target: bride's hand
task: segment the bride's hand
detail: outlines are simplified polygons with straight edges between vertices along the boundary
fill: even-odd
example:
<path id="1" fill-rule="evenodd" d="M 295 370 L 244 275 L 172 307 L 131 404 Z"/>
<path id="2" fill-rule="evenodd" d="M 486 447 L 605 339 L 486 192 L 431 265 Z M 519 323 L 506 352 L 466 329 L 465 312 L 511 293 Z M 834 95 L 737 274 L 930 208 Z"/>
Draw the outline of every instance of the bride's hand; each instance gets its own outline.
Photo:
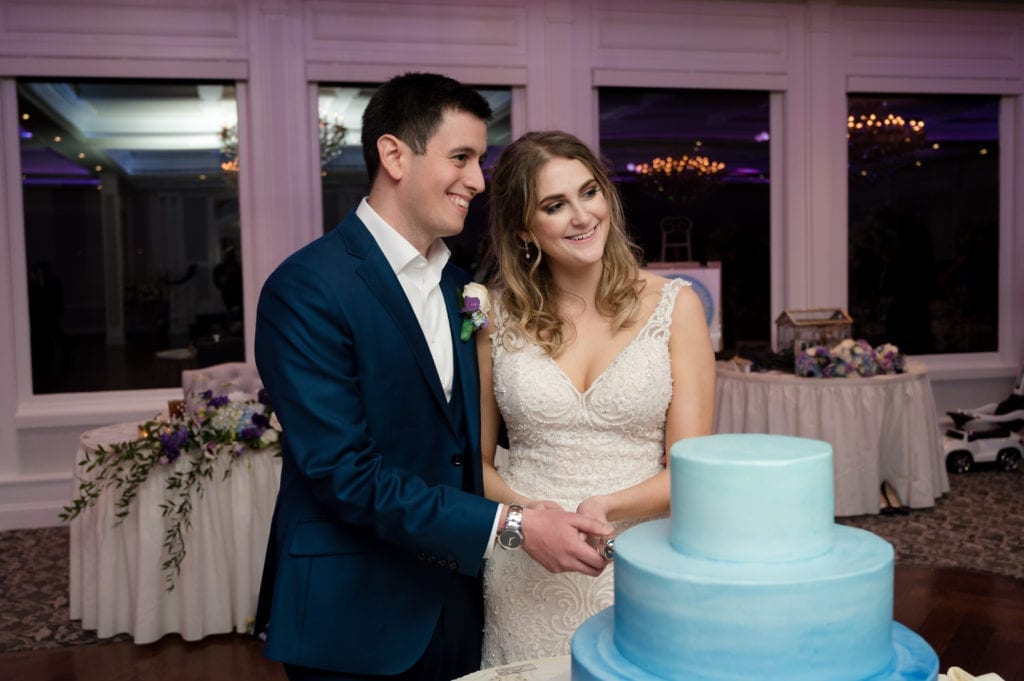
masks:
<path id="1" fill-rule="evenodd" d="M 577 508 L 577 513 L 586 516 L 594 518 L 607 524 L 607 510 L 603 498 L 599 496 L 595 496 L 584 500 Z M 612 554 L 605 550 L 613 538 L 613 535 L 591 535 L 584 538 L 592 546 L 600 556 L 607 560 L 611 560 Z"/>
<path id="2" fill-rule="evenodd" d="M 607 509 L 603 497 L 598 495 L 590 497 L 581 502 L 575 511 L 580 514 L 597 519 L 602 522 L 607 523 Z"/>

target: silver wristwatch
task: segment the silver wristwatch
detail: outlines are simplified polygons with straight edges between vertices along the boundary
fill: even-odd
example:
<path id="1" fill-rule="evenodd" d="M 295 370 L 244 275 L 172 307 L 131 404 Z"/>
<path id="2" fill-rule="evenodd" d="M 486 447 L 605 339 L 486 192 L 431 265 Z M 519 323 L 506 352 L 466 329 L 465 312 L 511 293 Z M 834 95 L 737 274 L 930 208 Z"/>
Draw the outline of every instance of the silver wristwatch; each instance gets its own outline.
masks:
<path id="1" fill-rule="evenodd" d="M 522 530 L 522 525 L 523 507 L 518 505 L 509 505 L 504 528 L 498 533 L 498 540 L 499 544 L 503 549 L 510 550 L 520 549 L 524 540 Z"/>

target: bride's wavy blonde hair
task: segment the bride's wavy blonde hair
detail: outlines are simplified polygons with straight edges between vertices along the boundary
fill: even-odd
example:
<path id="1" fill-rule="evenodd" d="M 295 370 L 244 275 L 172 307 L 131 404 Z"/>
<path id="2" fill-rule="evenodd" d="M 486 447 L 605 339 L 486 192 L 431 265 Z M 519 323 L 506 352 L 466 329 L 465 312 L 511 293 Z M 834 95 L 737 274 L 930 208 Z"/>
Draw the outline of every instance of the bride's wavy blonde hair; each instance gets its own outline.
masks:
<path id="1" fill-rule="evenodd" d="M 585 144 L 573 135 L 558 131 L 528 132 L 506 148 L 493 171 L 490 186 L 490 231 L 492 255 L 498 267 L 489 285 L 497 292 L 509 328 L 520 335 L 531 337 L 552 357 L 558 356 L 568 341 L 565 326 L 572 323 L 562 317 L 558 310 L 555 284 L 542 254 L 532 241 L 527 246 L 518 235 L 524 231 L 532 234 L 532 223 L 539 204 L 536 188 L 537 177 L 546 163 L 556 158 L 580 161 L 594 176 L 609 206 L 610 227 L 602 259 L 602 272 L 596 297 L 596 305 L 599 312 L 610 319 L 614 331 L 634 324 L 643 283 L 639 275 L 640 252 L 628 237 L 621 200 L 607 173 L 605 166 Z"/>

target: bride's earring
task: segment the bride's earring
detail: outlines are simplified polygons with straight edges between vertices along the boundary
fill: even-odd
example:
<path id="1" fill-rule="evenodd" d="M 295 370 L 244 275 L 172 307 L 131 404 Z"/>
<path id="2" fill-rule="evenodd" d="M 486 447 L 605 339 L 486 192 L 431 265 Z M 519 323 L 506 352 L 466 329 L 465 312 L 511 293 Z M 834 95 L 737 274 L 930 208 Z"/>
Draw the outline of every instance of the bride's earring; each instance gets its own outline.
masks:
<path id="1" fill-rule="evenodd" d="M 529 246 L 529 242 L 523 239 L 523 249 L 525 256 L 525 260 L 528 261 L 531 259 L 530 249 Z"/>

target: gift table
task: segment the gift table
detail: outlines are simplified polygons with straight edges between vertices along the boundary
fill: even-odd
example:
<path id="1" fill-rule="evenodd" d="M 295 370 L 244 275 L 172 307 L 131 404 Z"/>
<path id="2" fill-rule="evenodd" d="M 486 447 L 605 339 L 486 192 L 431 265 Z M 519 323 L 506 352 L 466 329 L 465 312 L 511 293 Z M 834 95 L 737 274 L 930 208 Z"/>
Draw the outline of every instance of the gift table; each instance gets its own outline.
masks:
<path id="1" fill-rule="evenodd" d="M 807 378 L 781 372 L 747 373 L 736 370 L 730 362 L 718 364 L 715 432 L 765 433 L 808 437 L 827 441 L 833 446 L 836 516 L 878 514 L 880 485 L 883 480 L 891 482 L 903 504 L 915 508 L 931 507 L 935 499 L 950 490 L 943 460 L 935 402 L 924 363 L 910 361 L 906 373 L 850 378 Z"/>

